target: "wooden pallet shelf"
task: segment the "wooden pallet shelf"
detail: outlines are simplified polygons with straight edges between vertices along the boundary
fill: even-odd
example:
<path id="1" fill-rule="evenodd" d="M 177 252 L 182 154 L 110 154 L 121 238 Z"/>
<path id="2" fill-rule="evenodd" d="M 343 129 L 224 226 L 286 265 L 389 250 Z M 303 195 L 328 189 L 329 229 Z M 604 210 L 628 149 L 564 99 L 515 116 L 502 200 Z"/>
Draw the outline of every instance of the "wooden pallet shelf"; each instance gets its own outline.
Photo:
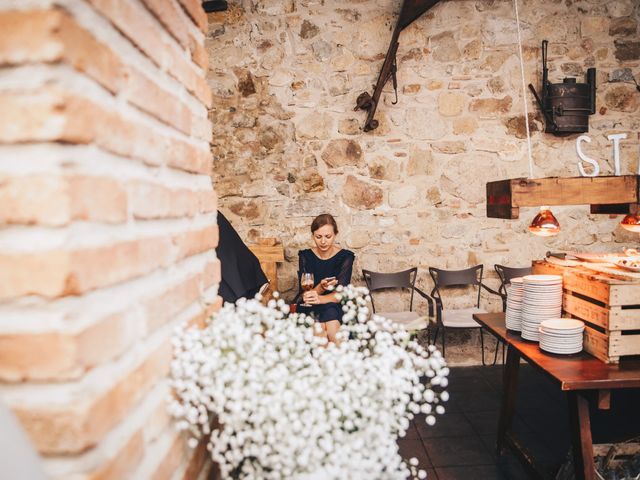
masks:
<path id="1" fill-rule="evenodd" d="M 636 208 L 640 200 L 640 175 L 625 175 L 623 176 L 574 177 L 565 178 L 555 177 L 534 179 L 520 178 L 488 182 L 486 186 L 487 204 L 487 217 L 494 218 L 515 219 L 519 217 L 519 207 L 525 207 L 567 205 L 591 205 L 591 213 L 627 213 Z"/>
<path id="2" fill-rule="evenodd" d="M 632 279 L 624 280 L 580 266 L 570 267 L 559 266 L 545 261 L 534 261 L 533 272 L 537 274 L 554 274 L 563 276 L 563 311 L 565 315 L 585 321 L 584 344 L 585 350 L 606 363 L 619 363 L 621 357 L 640 355 L 640 279 Z"/>

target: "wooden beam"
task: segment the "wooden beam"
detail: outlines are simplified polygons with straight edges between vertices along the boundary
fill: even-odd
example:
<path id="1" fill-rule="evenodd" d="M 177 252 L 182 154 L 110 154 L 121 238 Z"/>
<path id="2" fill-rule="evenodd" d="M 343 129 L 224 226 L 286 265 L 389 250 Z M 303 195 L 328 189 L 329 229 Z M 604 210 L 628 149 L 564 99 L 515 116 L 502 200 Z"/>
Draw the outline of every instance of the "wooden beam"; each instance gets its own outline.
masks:
<path id="1" fill-rule="evenodd" d="M 598 209 L 602 210 L 602 205 L 617 205 L 611 209 L 622 210 L 621 204 L 636 204 L 640 202 L 639 195 L 639 175 L 625 175 L 623 176 L 576 177 L 563 178 L 557 177 L 534 179 L 521 178 L 488 182 L 486 186 L 487 196 L 487 216 L 493 218 L 518 218 L 519 212 L 519 207 L 530 207 L 546 205 L 599 205 Z"/>

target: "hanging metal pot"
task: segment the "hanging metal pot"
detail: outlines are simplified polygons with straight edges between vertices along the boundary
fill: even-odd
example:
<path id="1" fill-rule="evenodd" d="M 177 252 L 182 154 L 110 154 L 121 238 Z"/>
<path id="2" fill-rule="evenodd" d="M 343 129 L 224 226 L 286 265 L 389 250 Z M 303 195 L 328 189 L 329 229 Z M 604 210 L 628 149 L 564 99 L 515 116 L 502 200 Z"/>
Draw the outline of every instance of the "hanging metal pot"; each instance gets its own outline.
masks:
<path id="1" fill-rule="evenodd" d="M 545 118 L 546 124 L 545 132 L 560 135 L 588 132 L 588 123 L 589 115 L 595 114 L 596 104 L 596 68 L 588 68 L 586 75 L 586 83 L 577 83 L 576 79 L 570 77 L 564 78 L 563 83 L 551 84 L 548 79 L 547 56 L 548 40 L 542 40 L 542 51 L 543 73 L 541 95 L 539 95 L 532 84 L 528 84 Z"/>

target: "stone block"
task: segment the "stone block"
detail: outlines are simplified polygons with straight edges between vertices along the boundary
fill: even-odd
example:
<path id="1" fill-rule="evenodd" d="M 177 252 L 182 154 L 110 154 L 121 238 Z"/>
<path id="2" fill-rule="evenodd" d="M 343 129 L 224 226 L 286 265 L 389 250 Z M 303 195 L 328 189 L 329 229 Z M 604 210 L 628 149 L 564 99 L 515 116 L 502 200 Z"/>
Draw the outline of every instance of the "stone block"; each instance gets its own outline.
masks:
<path id="1" fill-rule="evenodd" d="M 443 92 L 438 97 L 438 110 L 440 114 L 446 117 L 451 117 L 460 115 L 465 107 L 466 99 L 466 95 L 456 92 Z"/>
<path id="2" fill-rule="evenodd" d="M 400 167 L 398 163 L 383 156 L 378 156 L 368 163 L 368 168 L 370 177 L 377 180 L 382 180 L 395 181 L 400 179 Z"/>
<path id="3" fill-rule="evenodd" d="M 632 41 L 614 40 L 615 51 L 614 53 L 617 60 L 622 61 L 632 61 L 640 59 L 640 41 Z"/>
<path id="4" fill-rule="evenodd" d="M 328 139 L 333 127 L 333 117 L 327 114 L 314 112 L 305 116 L 296 122 L 296 136 L 302 139 Z"/>
<path id="5" fill-rule="evenodd" d="M 638 28 L 638 22 L 634 19 L 630 17 L 623 17 L 621 18 L 616 18 L 612 20 L 609 26 L 609 32 L 608 32 L 610 36 L 620 36 L 624 37 L 636 35 Z"/>
<path id="6" fill-rule="evenodd" d="M 404 208 L 408 206 L 413 203 L 415 203 L 418 197 L 418 192 L 417 188 L 413 185 L 403 185 L 403 186 L 393 189 L 389 193 L 389 205 L 393 208 Z"/>
<path id="7" fill-rule="evenodd" d="M 467 135 L 471 134 L 476 131 L 478 127 L 478 123 L 475 117 L 469 116 L 455 119 L 453 125 L 453 133 L 457 135 Z"/>
<path id="8" fill-rule="evenodd" d="M 342 198 L 347 205 L 358 210 L 371 210 L 382 204 L 383 200 L 383 192 L 381 188 L 368 182 L 357 179 L 354 175 L 348 175 L 342 190 Z"/>
<path id="9" fill-rule="evenodd" d="M 510 111 L 512 104 L 512 100 L 511 96 L 506 96 L 500 99 L 495 98 L 481 99 L 476 99 L 472 100 L 469 108 L 470 112 L 477 112 L 481 114 L 502 114 L 507 113 Z"/>
<path id="10" fill-rule="evenodd" d="M 607 89 L 604 99 L 607 107 L 614 111 L 627 112 L 635 112 L 640 104 L 640 99 L 637 91 L 633 87 L 632 85 L 626 85 L 623 84 L 619 85 L 615 85 Z"/>
<path id="11" fill-rule="evenodd" d="M 335 168 L 347 166 L 358 166 L 362 165 L 364 159 L 362 150 L 358 142 L 348 139 L 339 139 L 335 140 L 331 140 L 322 153 L 321 157 L 328 166 L 332 168 Z"/>

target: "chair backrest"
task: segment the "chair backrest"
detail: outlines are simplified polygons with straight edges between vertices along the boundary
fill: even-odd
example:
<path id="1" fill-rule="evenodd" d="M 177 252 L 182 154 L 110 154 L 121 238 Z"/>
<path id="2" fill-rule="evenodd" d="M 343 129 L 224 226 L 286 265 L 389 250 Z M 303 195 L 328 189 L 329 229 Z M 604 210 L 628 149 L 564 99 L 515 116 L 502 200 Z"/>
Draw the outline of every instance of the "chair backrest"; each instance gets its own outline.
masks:
<path id="1" fill-rule="evenodd" d="M 429 267 L 429 271 L 434 283 L 434 287 L 430 295 L 442 300 L 440 289 L 449 287 L 460 286 L 477 286 L 477 297 L 476 306 L 479 307 L 480 301 L 480 286 L 482 281 L 483 271 L 483 265 L 482 264 L 462 270 L 445 270 L 432 267 Z"/>
<path id="2" fill-rule="evenodd" d="M 506 295 L 506 286 L 511 283 L 511 279 L 528 275 L 532 273 L 532 267 L 510 267 L 498 264 L 494 264 L 494 268 L 500 279 L 501 284 L 498 290 L 501 295 Z"/>
<path id="3" fill-rule="evenodd" d="M 362 271 L 365 282 L 370 292 L 386 289 L 410 289 L 410 304 L 409 309 L 412 310 L 414 288 L 417 275 L 417 266 L 410 269 L 398 272 L 388 273 L 376 272 L 364 269 Z M 373 311 L 375 314 L 375 304 L 372 295 L 371 299 Z"/>

